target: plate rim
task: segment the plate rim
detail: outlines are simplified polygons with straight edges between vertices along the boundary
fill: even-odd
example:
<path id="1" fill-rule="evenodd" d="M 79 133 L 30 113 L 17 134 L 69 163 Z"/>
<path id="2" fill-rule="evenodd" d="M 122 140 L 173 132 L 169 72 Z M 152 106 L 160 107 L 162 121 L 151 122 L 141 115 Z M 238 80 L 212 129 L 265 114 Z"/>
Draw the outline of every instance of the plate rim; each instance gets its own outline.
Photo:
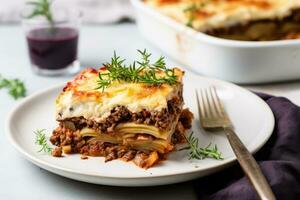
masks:
<path id="1" fill-rule="evenodd" d="M 163 174 L 157 174 L 146 176 L 141 175 L 133 176 L 127 176 L 113 175 L 97 174 L 92 172 L 88 172 L 80 171 L 73 169 L 56 165 L 40 159 L 26 151 L 26 149 L 21 147 L 18 143 L 14 138 L 10 127 L 11 127 L 15 113 L 27 102 L 43 94 L 53 90 L 61 88 L 62 89 L 65 85 L 65 83 L 60 83 L 35 92 L 21 100 L 11 109 L 5 121 L 5 134 L 12 146 L 28 160 L 38 166 L 48 171 L 50 167 L 51 168 L 63 172 L 74 174 L 81 176 L 87 176 L 100 178 L 125 179 L 147 179 L 180 175 L 188 174 L 193 173 L 200 173 L 203 171 L 212 170 L 218 168 L 222 166 L 227 166 L 231 164 L 237 160 L 235 155 L 221 161 L 217 164 L 213 166 L 209 166 L 204 168 L 196 168 L 184 170 L 180 172 L 171 172 Z M 189 76 L 199 78 L 207 82 L 219 85 L 223 85 L 229 87 L 247 94 L 257 99 L 266 109 L 266 113 L 268 113 L 270 122 L 266 128 L 265 134 L 269 135 L 254 149 L 250 151 L 251 155 L 255 153 L 262 148 L 272 135 L 275 125 L 275 118 L 273 113 L 269 105 L 258 96 L 252 92 L 235 84 L 225 81 L 213 78 L 206 77 L 189 73 Z M 60 174 L 55 172 L 51 170 L 52 173 Z"/>

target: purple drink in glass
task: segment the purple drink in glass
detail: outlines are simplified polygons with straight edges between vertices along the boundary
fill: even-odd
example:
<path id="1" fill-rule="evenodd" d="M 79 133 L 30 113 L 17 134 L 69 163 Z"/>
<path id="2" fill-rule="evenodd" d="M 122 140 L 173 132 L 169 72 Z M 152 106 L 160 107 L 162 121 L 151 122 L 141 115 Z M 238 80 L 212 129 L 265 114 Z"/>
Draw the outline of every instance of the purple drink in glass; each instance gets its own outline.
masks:
<path id="1" fill-rule="evenodd" d="M 32 64 L 37 66 L 42 69 L 54 70 L 57 69 L 62 69 L 72 64 L 77 58 L 77 54 L 78 34 L 77 30 L 70 28 L 56 28 L 52 29 L 46 28 L 41 28 L 39 29 L 34 29 L 30 31 L 27 35 L 27 39 L 30 58 Z"/>
<path id="2" fill-rule="evenodd" d="M 26 38 L 28 46 L 28 51 L 33 71 L 37 74 L 42 75 L 57 75 L 74 74 L 80 70 L 79 62 L 77 58 L 78 50 L 79 30 L 81 13 L 74 9 L 59 7 L 51 9 L 53 20 L 51 21 L 47 20 L 44 16 L 29 18 L 24 17 L 23 22 L 23 26 L 26 33 Z M 24 16 L 28 16 L 28 14 L 24 14 Z M 32 9 L 28 11 L 31 13 Z"/>

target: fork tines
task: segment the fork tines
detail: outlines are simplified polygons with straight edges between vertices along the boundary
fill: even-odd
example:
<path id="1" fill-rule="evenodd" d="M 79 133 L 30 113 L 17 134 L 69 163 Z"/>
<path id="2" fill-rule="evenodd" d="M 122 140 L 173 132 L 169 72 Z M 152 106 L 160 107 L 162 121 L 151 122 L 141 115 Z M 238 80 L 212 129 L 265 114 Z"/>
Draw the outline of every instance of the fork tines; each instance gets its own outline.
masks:
<path id="1" fill-rule="evenodd" d="M 212 128 L 222 128 L 231 126 L 231 122 L 217 93 L 217 91 L 215 87 L 207 87 L 209 88 L 204 88 L 197 90 L 196 91 L 197 103 L 200 121 L 203 128 L 209 129 Z"/>

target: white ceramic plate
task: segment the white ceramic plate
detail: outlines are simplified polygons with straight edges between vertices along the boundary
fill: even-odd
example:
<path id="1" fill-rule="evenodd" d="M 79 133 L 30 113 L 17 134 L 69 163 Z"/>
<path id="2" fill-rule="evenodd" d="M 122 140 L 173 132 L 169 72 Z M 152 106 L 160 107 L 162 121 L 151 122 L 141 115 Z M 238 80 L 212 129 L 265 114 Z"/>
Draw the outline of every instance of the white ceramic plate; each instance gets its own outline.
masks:
<path id="1" fill-rule="evenodd" d="M 81 160 L 79 155 L 69 155 L 62 158 L 56 158 L 49 155 L 37 152 L 39 147 L 34 144 L 35 136 L 33 131 L 37 129 L 46 129 L 49 137 L 52 131 L 57 125 L 54 114 L 55 106 L 55 99 L 63 87 L 63 85 L 50 88 L 37 93 L 26 98 L 22 101 L 13 109 L 8 118 L 6 125 L 6 132 L 9 139 L 15 148 L 27 159 L 40 167 L 57 174 L 70 178 L 86 182 L 109 185 L 124 186 L 144 186 L 170 184 L 189 180 L 210 174 L 220 170 L 226 167 L 236 159 L 224 134 L 222 133 L 205 133 L 200 127 L 197 114 L 197 110 L 195 96 L 195 88 L 205 87 L 213 85 L 216 86 L 218 92 L 233 122 L 236 132 L 247 147 L 251 152 L 255 152 L 260 149 L 270 136 L 273 130 L 274 124 L 274 118 L 272 112 L 265 102 L 252 93 L 235 85 L 221 81 L 188 74 L 185 78 L 184 91 L 185 105 L 190 108 L 195 115 L 192 131 L 200 140 L 200 146 L 205 146 L 210 143 L 217 144 L 225 159 L 221 161 L 212 159 L 196 160 L 188 160 L 188 150 L 174 152 L 170 154 L 167 160 L 154 167 L 147 170 L 139 168 L 133 164 L 115 160 L 104 164 L 104 158 L 96 157 L 91 157 L 86 160 Z"/>

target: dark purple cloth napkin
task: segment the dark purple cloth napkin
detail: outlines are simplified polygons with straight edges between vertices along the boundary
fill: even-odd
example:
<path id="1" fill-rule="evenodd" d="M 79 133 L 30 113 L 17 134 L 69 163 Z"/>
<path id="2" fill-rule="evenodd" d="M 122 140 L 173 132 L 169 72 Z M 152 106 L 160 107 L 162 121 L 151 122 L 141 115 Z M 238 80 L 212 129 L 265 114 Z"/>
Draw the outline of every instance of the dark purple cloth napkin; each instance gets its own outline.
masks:
<path id="1" fill-rule="evenodd" d="M 275 117 L 275 126 L 273 134 L 269 140 L 260 151 L 255 154 L 255 157 L 274 192 L 277 199 L 292 200 L 300 200 L 300 108 L 285 98 L 271 96 L 264 94 L 257 94 L 269 105 L 273 112 Z M 238 164 L 237 164 L 221 172 L 199 179 L 194 182 L 196 192 L 199 199 L 220 200 L 230 199 L 243 200 L 254 200 L 259 198 Z"/>

